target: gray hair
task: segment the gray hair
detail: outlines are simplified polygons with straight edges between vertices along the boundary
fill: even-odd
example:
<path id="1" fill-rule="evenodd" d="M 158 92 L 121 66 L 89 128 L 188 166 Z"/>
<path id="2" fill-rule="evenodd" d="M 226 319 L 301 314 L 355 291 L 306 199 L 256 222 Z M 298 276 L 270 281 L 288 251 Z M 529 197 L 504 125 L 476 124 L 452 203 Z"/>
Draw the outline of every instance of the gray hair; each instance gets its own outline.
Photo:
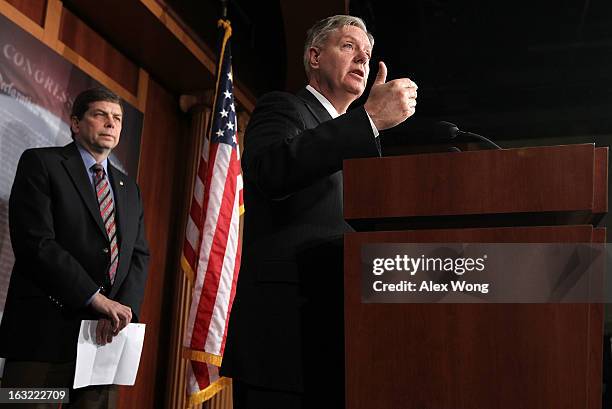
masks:
<path id="1" fill-rule="evenodd" d="M 326 41 L 330 33 L 345 26 L 356 26 L 363 30 L 367 35 L 371 45 L 373 48 L 374 42 L 374 38 L 367 30 L 365 23 L 361 18 L 347 15 L 335 15 L 321 20 L 316 23 L 308 30 L 304 50 L 303 60 L 306 73 L 308 75 L 310 71 L 309 56 L 309 51 L 311 47 L 321 47 Z"/>

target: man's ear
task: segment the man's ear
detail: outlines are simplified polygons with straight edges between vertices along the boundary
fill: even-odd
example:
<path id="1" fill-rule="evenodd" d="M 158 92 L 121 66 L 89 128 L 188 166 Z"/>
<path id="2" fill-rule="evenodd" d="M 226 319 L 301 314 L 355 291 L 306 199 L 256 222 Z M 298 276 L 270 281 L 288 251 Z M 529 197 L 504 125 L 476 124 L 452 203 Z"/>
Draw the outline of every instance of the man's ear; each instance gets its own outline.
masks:
<path id="1" fill-rule="evenodd" d="M 309 63 L 311 68 L 318 68 L 319 66 L 319 61 L 320 51 L 318 47 L 310 47 L 309 52 Z"/>
<path id="2" fill-rule="evenodd" d="M 70 119 L 70 125 L 71 129 L 74 134 L 78 133 L 79 129 L 79 121 L 76 116 L 72 116 Z"/>

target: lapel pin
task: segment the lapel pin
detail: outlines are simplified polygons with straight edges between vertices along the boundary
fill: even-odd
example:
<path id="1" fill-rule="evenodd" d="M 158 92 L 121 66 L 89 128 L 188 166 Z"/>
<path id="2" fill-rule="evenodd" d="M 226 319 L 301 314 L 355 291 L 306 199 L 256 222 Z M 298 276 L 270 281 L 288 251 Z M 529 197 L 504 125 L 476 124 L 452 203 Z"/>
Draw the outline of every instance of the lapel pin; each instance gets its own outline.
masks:
<path id="1" fill-rule="evenodd" d="M 122 180 L 118 183 L 122 186 L 124 185 L 124 184 Z"/>

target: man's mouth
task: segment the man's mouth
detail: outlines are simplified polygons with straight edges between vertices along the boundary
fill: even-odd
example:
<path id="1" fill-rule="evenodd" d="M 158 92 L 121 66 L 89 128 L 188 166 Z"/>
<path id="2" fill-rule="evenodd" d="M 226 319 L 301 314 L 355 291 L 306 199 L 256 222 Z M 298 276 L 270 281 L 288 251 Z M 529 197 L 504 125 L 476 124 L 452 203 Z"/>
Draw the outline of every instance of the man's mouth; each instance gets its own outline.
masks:
<path id="1" fill-rule="evenodd" d="M 358 70 L 352 70 L 348 73 L 353 74 L 354 74 L 358 76 L 363 79 L 365 74 L 363 70 L 356 69 Z"/>

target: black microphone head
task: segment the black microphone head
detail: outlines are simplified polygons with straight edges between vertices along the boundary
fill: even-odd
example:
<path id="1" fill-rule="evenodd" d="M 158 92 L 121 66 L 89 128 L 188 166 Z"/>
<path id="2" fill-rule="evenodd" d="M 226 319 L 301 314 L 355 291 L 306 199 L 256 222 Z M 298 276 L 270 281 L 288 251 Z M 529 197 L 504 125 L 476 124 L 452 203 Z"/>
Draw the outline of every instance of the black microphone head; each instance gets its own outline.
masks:
<path id="1" fill-rule="evenodd" d="M 456 125 L 449 122 L 443 121 L 438 121 L 434 126 L 434 137 L 439 140 L 447 140 L 454 139 L 459 133 L 459 129 Z"/>

